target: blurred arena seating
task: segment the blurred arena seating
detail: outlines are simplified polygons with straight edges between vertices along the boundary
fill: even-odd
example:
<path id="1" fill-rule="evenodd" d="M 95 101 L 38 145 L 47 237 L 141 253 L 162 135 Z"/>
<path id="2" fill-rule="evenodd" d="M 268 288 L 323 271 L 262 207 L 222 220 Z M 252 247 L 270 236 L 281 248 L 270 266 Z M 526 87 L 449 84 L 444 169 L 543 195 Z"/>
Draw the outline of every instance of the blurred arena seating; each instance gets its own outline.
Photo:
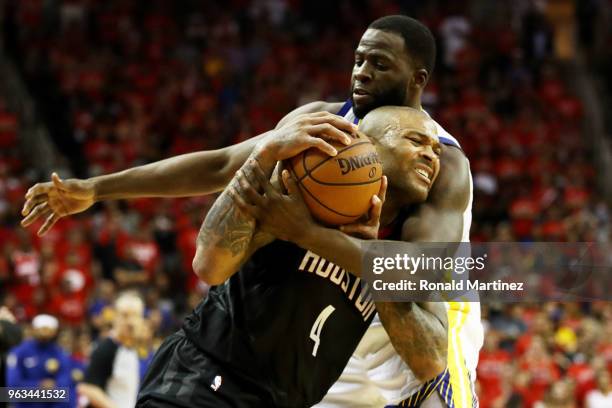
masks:
<path id="1" fill-rule="evenodd" d="M 74 175 L 84 177 L 107 173 L 181 153 L 227 146 L 267 130 L 294 107 L 313 100 L 344 100 L 348 93 L 354 46 L 369 22 L 382 15 L 404 12 L 423 20 L 439 40 L 439 59 L 423 101 L 428 112 L 461 142 L 470 161 L 474 183 L 473 241 L 611 241 L 610 207 L 597 190 L 594 152 L 583 130 L 584 111 L 565 67 L 556 57 L 554 27 L 546 11 L 519 1 L 516 6 L 487 2 L 386 1 L 335 2 L 230 0 L 225 2 L 189 1 L 180 2 L 116 0 L 103 2 L 22 0 L 8 4 L 4 12 L 6 49 L 16 63 L 61 154 L 67 157 Z M 41 310 L 56 315 L 62 322 L 62 345 L 86 362 L 89 340 L 107 331 L 113 314 L 110 306 L 117 290 L 136 287 L 143 292 L 154 335 L 150 348 L 179 326 L 181 318 L 207 291 L 191 271 L 197 232 L 213 196 L 187 199 L 148 199 L 100 204 L 84 215 L 62 220 L 43 238 L 36 237 L 37 225 L 25 231 L 18 227 L 24 192 L 36 181 L 17 148 L 20 125 L 18 116 L 0 99 L 0 292 L 3 301 L 25 326 Z M 551 302 L 535 305 L 482 305 L 487 334 L 478 372 L 481 407 L 532 406 L 558 398 L 582 405 L 604 371 L 612 374 L 612 304 L 603 301 L 585 304 Z M 581 33 L 581 41 L 589 45 L 589 33 Z"/>

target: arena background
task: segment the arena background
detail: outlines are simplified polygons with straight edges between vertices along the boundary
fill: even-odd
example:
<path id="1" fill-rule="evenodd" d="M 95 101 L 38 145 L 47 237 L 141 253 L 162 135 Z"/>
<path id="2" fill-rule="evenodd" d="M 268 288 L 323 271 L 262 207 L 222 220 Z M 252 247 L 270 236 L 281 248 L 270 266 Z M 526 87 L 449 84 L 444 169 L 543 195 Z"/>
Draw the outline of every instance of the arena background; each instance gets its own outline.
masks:
<path id="1" fill-rule="evenodd" d="M 1 0 L 3 46 L 0 55 L 0 302 L 9 307 L 26 330 L 32 317 L 44 311 L 61 319 L 60 344 L 85 364 L 93 341 L 108 328 L 113 315 L 110 304 L 118 291 L 133 285 L 144 294 L 151 331 L 141 339 L 141 347 L 152 349 L 169 333 L 176 329 L 184 316 L 207 291 L 190 270 L 197 230 L 214 197 L 182 199 L 149 199 L 104 203 L 80 216 L 63 219 L 42 239 L 34 234 L 38 227 L 19 228 L 25 191 L 37 181 L 48 180 L 52 169 L 64 176 L 86 177 L 115 171 L 173 155 L 230 145 L 272 128 L 281 117 L 295 107 L 313 100 L 344 100 L 348 94 L 354 47 L 367 25 L 381 15 L 404 13 L 426 22 L 437 37 L 439 51 L 436 68 L 422 100 L 429 113 L 460 141 L 471 163 L 475 187 L 472 241 L 610 241 L 611 158 L 612 34 L 612 2 L 608 0 L 472 1 L 322 1 L 288 0 L 167 1 Z M 546 304 L 483 305 L 483 322 L 488 332 L 477 373 L 481 407 L 584 407 L 585 396 L 612 374 L 612 306 L 608 302 Z M 130 271 L 134 284 L 125 283 L 125 269 Z"/>

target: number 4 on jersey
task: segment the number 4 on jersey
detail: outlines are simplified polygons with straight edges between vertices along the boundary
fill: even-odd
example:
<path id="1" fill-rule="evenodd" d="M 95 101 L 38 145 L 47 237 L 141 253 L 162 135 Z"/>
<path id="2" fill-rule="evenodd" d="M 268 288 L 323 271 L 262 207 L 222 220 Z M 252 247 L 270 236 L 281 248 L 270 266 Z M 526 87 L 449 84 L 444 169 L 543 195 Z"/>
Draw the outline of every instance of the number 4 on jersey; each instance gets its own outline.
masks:
<path id="1" fill-rule="evenodd" d="M 332 305 L 328 305 L 327 307 L 323 309 L 315 321 L 311 329 L 310 334 L 310 339 L 314 340 L 314 345 L 312 355 L 316 357 L 318 348 L 320 343 L 320 336 L 324 325 L 329 316 L 336 310 Z"/>

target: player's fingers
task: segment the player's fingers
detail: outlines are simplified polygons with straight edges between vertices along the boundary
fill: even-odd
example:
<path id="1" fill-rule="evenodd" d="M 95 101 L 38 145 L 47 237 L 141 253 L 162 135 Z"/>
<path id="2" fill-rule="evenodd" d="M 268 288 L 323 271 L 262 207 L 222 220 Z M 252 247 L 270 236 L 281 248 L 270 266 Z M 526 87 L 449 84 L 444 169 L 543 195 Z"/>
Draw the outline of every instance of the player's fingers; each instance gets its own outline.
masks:
<path id="1" fill-rule="evenodd" d="M 46 212 L 50 211 L 49 206 L 47 202 L 38 205 L 30 212 L 28 216 L 24 218 L 21 222 L 22 227 L 26 227 L 33 223 L 37 218 L 42 216 Z"/>
<path id="2" fill-rule="evenodd" d="M 23 207 L 21 212 L 23 216 L 27 216 L 34 207 L 44 202 L 48 201 L 48 196 L 45 192 L 45 194 L 36 195 L 26 200 Z"/>
<path id="3" fill-rule="evenodd" d="M 52 181 L 54 186 L 61 191 L 69 191 L 68 187 L 55 171 L 52 174 Z"/>
<path id="4" fill-rule="evenodd" d="M 330 156 L 337 156 L 337 150 L 331 145 L 322 139 L 314 137 L 308 137 L 305 143 L 307 147 L 304 150 L 308 148 L 315 148 L 326 154 Z"/>
<path id="5" fill-rule="evenodd" d="M 288 170 L 283 170 L 281 175 L 284 186 L 287 191 L 289 196 L 292 197 L 301 196 L 299 192 L 299 188 L 296 180 L 291 174 Z"/>
<path id="6" fill-rule="evenodd" d="M 344 131 L 339 129 L 332 125 L 328 123 L 322 123 L 320 124 L 316 124 L 311 126 L 306 129 L 309 135 L 331 141 L 336 141 L 347 145 L 351 143 L 351 139 L 349 135 Z"/>
<path id="7" fill-rule="evenodd" d="M 258 214 L 257 209 L 255 206 L 250 205 L 238 194 L 234 188 L 231 187 L 227 190 L 230 197 L 239 210 L 243 212 L 256 218 Z"/>
<path id="8" fill-rule="evenodd" d="M 369 218 L 367 225 L 374 226 L 379 223 L 382 210 L 383 201 L 376 195 L 372 197 Z"/>
<path id="9" fill-rule="evenodd" d="M 270 197 L 276 193 L 272 186 L 269 179 L 266 176 L 260 166 L 258 161 L 255 159 L 255 164 L 252 168 L 254 176 L 261 187 L 264 193 L 269 197 Z"/>
<path id="10" fill-rule="evenodd" d="M 233 185 L 234 189 L 242 198 L 246 202 L 252 205 L 261 206 L 265 204 L 265 200 L 262 196 L 251 184 L 246 181 L 246 177 L 242 168 L 238 173 L 237 182 Z"/>
<path id="11" fill-rule="evenodd" d="M 53 212 L 45 219 L 44 223 L 41 227 L 37 232 L 38 236 L 43 236 L 48 230 L 52 228 L 55 223 L 60 219 L 59 215 Z"/>
<path id="12" fill-rule="evenodd" d="M 261 190 L 261 186 L 260 182 L 254 173 L 253 163 L 255 162 L 256 164 L 256 161 L 250 161 L 249 164 L 251 165 L 244 166 L 240 169 L 243 178 L 249 183 L 251 187 L 258 191 L 260 191 Z M 253 159 L 248 159 L 251 160 Z"/>
<path id="13" fill-rule="evenodd" d="M 39 195 L 48 193 L 48 191 L 52 188 L 52 184 L 50 183 L 38 183 L 33 186 L 29 188 L 25 195 L 25 199 L 29 199 Z"/>
<path id="14" fill-rule="evenodd" d="M 378 193 L 378 197 L 379 197 L 382 203 L 381 205 L 385 203 L 388 185 L 388 181 L 387 176 L 383 175 L 382 178 L 381 186 Z"/>
<path id="15" fill-rule="evenodd" d="M 325 113 L 327 114 L 312 118 L 311 122 L 313 125 L 324 124 L 328 124 L 332 126 L 338 130 L 347 132 L 353 134 L 357 133 L 357 126 L 351 122 L 340 116 L 329 113 Z M 346 144 L 350 144 L 350 139 L 347 135 L 347 139 L 348 139 Z"/>

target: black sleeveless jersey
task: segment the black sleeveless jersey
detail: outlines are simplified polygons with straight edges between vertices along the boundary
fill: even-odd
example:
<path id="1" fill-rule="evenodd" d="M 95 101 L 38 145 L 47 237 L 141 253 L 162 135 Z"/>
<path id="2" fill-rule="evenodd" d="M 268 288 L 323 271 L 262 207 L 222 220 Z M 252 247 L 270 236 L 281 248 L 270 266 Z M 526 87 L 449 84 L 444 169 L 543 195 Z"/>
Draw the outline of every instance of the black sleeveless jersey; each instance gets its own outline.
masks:
<path id="1" fill-rule="evenodd" d="M 322 258 L 291 243 L 277 240 L 257 251 L 240 270 L 224 284 L 211 288 L 209 294 L 186 320 L 183 328 L 189 339 L 202 351 L 226 370 L 256 386 L 275 407 L 309 407 L 320 401 L 340 375 L 375 314 L 375 306 L 364 283 L 358 278 Z"/>

